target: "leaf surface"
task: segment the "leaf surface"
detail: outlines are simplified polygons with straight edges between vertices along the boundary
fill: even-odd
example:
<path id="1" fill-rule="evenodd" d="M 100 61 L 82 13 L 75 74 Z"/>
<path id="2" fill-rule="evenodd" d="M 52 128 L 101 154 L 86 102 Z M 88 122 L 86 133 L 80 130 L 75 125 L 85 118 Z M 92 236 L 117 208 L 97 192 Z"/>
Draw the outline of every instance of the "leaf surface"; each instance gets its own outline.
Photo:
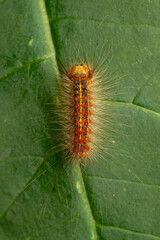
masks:
<path id="1" fill-rule="evenodd" d="M 160 157 L 159 143 L 160 139 L 160 80 L 159 56 L 160 48 L 160 20 L 159 16 L 160 4 L 158 0 L 153 1 L 105 0 L 95 1 L 43 0 L 0 0 L 0 7 L 0 130 L 0 239 L 5 240 L 52 240 L 90 239 L 121 240 L 153 240 L 160 239 L 160 165 L 159 161 Z M 100 154 L 95 162 L 89 163 L 84 171 L 77 167 L 63 168 L 59 157 L 49 153 L 54 143 L 46 114 L 47 104 L 56 98 L 55 83 L 58 73 L 58 65 L 55 55 L 61 56 L 64 61 L 69 61 L 71 47 L 73 51 L 71 55 L 77 55 L 73 48 L 80 43 L 83 50 L 87 51 L 87 47 L 90 41 L 93 55 L 95 59 L 101 58 L 98 46 L 102 46 L 107 41 L 106 50 L 112 52 L 111 70 L 122 77 L 114 95 L 110 98 L 110 104 L 114 114 L 113 133 L 111 137 L 112 147 L 108 149 L 107 154 Z M 107 140 L 102 147 L 107 148 Z M 107 116 L 107 104 L 104 108 Z M 104 137 L 108 134 L 104 129 Z"/>

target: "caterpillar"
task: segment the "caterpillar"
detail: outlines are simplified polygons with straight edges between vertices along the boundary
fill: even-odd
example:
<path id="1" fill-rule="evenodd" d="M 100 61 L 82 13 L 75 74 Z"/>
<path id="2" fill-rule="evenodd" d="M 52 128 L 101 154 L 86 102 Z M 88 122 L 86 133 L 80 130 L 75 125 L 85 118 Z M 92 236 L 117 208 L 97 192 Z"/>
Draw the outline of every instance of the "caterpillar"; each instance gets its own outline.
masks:
<path id="1" fill-rule="evenodd" d="M 92 97 L 91 98 L 92 90 L 91 92 L 92 79 L 93 73 L 92 72 L 87 65 L 81 64 L 80 65 L 76 64 L 71 69 L 67 74 L 67 75 L 70 80 L 69 84 L 71 85 L 71 108 L 70 113 L 72 117 L 71 128 L 71 146 L 70 148 L 76 158 L 80 158 L 82 159 L 88 155 L 90 148 L 88 144 L 90 141 L 90 135 L 92 131 L 91 132 L 90 124 L 92 124 L 92 122 L 91 117 L 92 113 L 91 109 L 92 105 L 91 101 Z"/>
<path id="2" fill-rule="evenodd" d="M 106 100 L 109 98 L 109 92 L 110 88 L 114 86 L 114 80 L 111 78 L 109 73 L 103 73 L 100 62 L 97 67 L 92 64 L 80 59 L 78 64 L 78 60 L 74 60 L 70 67 L 65 67 L 61 63 L 61 75 L 59 79 L 58 87 L 57 108 L 57 117 L 59 124 L 61 144 L 61 150 L 64 151 L 66 157 L 82 163 L 89 158 L 96 158 L 96 153 L 101 154 L 101 147 L 104 140 L 102 136 L 102 132 L 106 130 L 109 132 L 110 126 L 105 124 L 110 121 L 111 114 L 109 104 Z M 109 142 L 109 135 L 104 139 Z M 107 105 L 107 112 L 103 111 Z"/>

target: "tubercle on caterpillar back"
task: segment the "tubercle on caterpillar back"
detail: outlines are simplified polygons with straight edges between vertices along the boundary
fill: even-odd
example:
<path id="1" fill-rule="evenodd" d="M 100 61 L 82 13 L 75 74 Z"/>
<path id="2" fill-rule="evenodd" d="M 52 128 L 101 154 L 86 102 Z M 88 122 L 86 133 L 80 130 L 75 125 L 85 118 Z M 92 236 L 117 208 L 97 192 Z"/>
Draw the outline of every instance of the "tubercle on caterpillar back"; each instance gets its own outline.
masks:
<path id="1" fill-rule="evenodd" d="M 90 149 L 89 142 L 91 142 L 91 140 L 90 136 L 92 133 L 90 126 L 92 123 L 91 114 L 92 116 L 92 102 L 91 98 L 92 92 L 91 94 L 92 83 L 93 71 L 91 71 L 87 65 L 83 64 L 75 64 L 77 65 L 73 65 L 71 69 L 67 72 L 67 76 L 70 80 L 71 90 L 71 100 L 72 104 L 71 108 L 74 108 L 70 110 L 70 111 L 72 115 L 71 125 L 71 140 L 70 138 L 71 144 L 70 149 L 74 157 L 80 159 L 78 158 L 83 159 L 87 157 L 89 153 Z"/>

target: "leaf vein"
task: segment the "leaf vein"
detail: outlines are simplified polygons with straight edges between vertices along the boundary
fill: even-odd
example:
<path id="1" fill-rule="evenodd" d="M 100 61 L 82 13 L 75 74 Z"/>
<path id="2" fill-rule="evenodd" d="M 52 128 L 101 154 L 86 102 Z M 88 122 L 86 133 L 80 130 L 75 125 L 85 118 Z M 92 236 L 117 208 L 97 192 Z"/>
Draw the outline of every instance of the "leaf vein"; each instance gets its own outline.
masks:
<path id="1" fill-rule="evenodd" d="M 11 75 L 29 66 L 36 63 L 47 60 L 52 57 L 51 56 L 50 54 L 49 56 L 45 56 L 45 57 L 34 60 L 30 62 L 28 62 L 24 64 L 17 68 L 16 68 L 5 74 L 0 77 L 0 81 L 4 80 L 5 79 Z"/>
<path id="2" fill-rule="evenodd" d="M 128 22 L 128 24 L 117 22 L 107 22 L 106 20 L 102 19 L 103 20 L 99 19 L 89 18 L 73 17 L 60 17 L 62 18 L 57 18 L 49 19 L 50 22 L 55 22 L 67 20 L 74 20 L 89 21 L 93 21 L 102 23 L 105 22 L 108 24 L 114 25 L 118 25 L 132 27 L 148 28 L 158 29 L 159 30 L 160 28 L 156 26 L 145 24 L 129 24 Z"/>
<path id="3" fill-rule="evenodd" d="M 151 239 L 155 240 L 153 239 L 157 240 L 160 240 L 160 237 L 156 236 L 155 235 L 142 232 L 139 232 L 137 231 L 124 228 L 112 226 L 100 224 L 98 223 L 96 223 L 97 227 L 104 227 L 109 228 L 114 230 L 115 228 L 117 230 L 126 232 L 135 234 L 140 235 L 146 236 L 147 237 L 151 237 L 149 239 L 153 238 Z"/>
<path id="4" fill-rule="evenodd" d="M 158 185 L 145 183 L 139 182 L 130 181 L 121 179 L 116 179 L 103 177 L 101 176 L 89 175 L 85 175 L 86 178 L 93 178 L 91 177 L 96 178 L 97 178 L 107 181 L 111 181 L 120 182 L 132 184 L 142 185 L 150 187 L 160 188 L 160 186 Z"/>
<path id="5" fill-rule="evenodd" d="M 0 217 L 0 220 L 4 219 L 3 218 L 14 204 L 21 195 L 25 190 L 26 188 L 29 184 L 33 177 L 38 171 L 44 162 L 44 158 L 42 158 L 43 160 L 35 170 L 28 181 L 25 185 L 23 189 L 19 192 L 9 205 Z"/>
<path id="6" fill-rule="evenodd" d="M 156 110 L 152 110 L 141 105 L 135 104 L 136 103 L 127 102 L 116 100 L 108 100 L 110 101 L 106 101 L 111 103 L 115 104 L 114 103 L 128 106 L 135 107 L 138 109 L 143 111 L 146 112 L 157 115 L 159 117 L 160 117 L 160 113 L 155 111 Z"/>

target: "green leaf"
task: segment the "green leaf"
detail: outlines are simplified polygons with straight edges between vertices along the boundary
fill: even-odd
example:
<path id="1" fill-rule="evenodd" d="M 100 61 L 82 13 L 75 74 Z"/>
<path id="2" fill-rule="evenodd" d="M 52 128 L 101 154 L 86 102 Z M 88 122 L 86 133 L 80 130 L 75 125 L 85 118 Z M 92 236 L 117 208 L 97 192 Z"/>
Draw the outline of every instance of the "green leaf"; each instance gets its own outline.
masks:
<path id="1" fill-rule="evenodd" d="M 75 1 L 63 0 L 59 1 L 51 0 L 0 0 L 0 162 L 0 240 L 53 240 L 69 240 L 73 239 L 84 240 L 96 239 L 117 240 L 149 240 L 160 239 L 160 162 L 160 152 L 159 147 L 160 133 L 160 70 L 159 66 L 160 58 L 160 20 L 159 16 L 160 4 L 159 0 L 137 0 L 133 1 L 125 0 Z M 106 154 L 100 154 L 95 161 L 89 162 L 84 170 L 76 166 L 64 167 L 59 155 L 54 154 L 54 137 L 48 117 L 48 108 L 47 104 L 56 99 L 55 81 L 58 75 L 58 68 L 55 53 L 65 61 L 70 60 L 70 48 L 72 48 L 72 55 L 76 55 L 75 48 L 80 44 L 84 52 L 88 51 L 87 46 L 91 42 L 91 54 L 98 60 L 100 54 L 99 50 L 107 40 L 106 52 L 111 50 L 112 59 L 110 66 L 114 76 L 123 76 L 115 90 L 116 94 L 111 97 L 110 102 L 114 117 L 113 132 L 110 138 L 112 145 Z M 107 148 L 108 144 L 105 140 L 102 147 Z M 104 129 L 104 137 L 108 134 Z M 104 107 L 107 116 L 107 106 Z"/>

